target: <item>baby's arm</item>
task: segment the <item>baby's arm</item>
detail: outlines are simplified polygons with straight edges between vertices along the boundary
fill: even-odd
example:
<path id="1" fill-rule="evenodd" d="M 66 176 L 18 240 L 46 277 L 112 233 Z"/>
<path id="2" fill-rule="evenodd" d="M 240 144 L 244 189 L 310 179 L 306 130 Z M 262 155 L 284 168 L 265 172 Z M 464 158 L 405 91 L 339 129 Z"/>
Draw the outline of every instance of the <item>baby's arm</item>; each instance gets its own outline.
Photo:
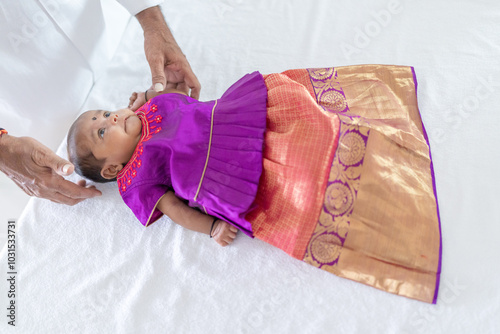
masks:
<path id="1" fill-rule="evenodd" d="M 210 231 L 214 220 L 214 217 L 202 213 L 188 206 L 175 195 L 173 191 L 168 191 L 161 199 L 157 207 L 159 210 L 169 217 L 176 223 L 188 229 L 210 235 Z M 215 222 L 214 228 L 212 230 L 212 236 L 216 242 L 223 246 L 230 245 L 236 236 L 237 228 L 220 219 Z"/>
<path id="2" fill-rule="evenodd" d="M 150 89 L 146 90 L 146 92 L 134 92 L 129 99 L 129 104 L 128 108 L 129 108 L 134 111 L 138 109 L 148 101 L 154 97 L 160 95 L 170 93 L 176 93 L 184 95 L 188 95 L 184 92 L 176 89 L 171 88 L 167 88 L 165 89 L 161 92 L 157 92 L 150 88 Z"/>

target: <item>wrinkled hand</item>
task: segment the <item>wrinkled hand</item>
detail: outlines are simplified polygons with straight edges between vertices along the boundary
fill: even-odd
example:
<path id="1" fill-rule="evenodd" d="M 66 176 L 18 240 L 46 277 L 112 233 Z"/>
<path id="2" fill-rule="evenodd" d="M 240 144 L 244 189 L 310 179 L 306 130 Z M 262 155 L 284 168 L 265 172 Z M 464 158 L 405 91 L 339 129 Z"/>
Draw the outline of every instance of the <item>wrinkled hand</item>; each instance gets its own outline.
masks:
<path id="1" fill-rule="evenodd" d="M 224 247 L 232 243 L 237 233 L 237 228 L 233 226 L 222 220 L 217 220 L 213 229 L 212 234 L 213 239 L 219 244 Z"/>
<path id="2" fill-rule="evenodd" d="M 140 107 L 146 103 L 145 94 L 144 92 L 138 92 L 140 93 L 134 92 L 129 99 L 129 103 L 128 108 L 134 111 L 135 111 L 140 108 Z"/>
<path id="3" fill-rule="evenodd" d="M 157 92 L 163 91 L 166 88 L 171 88 L 179 90 L 188 94 L 191 89 L 190 97 L 198 99 L 199 97 L 201 86 L 190 65 L 176 42 L 165 21 L 162 13 L 158 6 L 147 8 L 136 15 L 144 31 L 144 44 L 145 54 L 151 70 L 152 78 L 152 88 Z"/>
<path id="4" fill-rule="evenodd" d="M 70 175 L 74 170 L 74 166 L 67 161 L 61 158 L 44 145 L 32 138 L 26 137 L 14 137 L 9 135 L 5 135 L 0 138 L 0 169 L 22 189 L 29 195 L 48 199 L 54 202 L 70 205 L 75 205 L 85 199 L 101 195 L 101 192 L 93 186 L 87 187 L 84 180 L 80 181 L 76 184 L 64 179 L 61 175 Z"/>

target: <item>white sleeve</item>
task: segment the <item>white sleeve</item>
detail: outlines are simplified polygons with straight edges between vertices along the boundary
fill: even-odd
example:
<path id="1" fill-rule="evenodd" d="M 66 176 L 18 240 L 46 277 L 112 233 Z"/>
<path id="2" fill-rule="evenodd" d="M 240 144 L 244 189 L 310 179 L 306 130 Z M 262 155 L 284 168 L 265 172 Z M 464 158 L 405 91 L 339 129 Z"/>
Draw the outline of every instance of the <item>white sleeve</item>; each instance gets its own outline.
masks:
<path id="1" fill-rule="evenodd" d="M 163 3 L 163 0 L 116 0 L 129 11 L 131 15 L 135 16 L 135 15 L 143 10 L 157 5 Z"/>

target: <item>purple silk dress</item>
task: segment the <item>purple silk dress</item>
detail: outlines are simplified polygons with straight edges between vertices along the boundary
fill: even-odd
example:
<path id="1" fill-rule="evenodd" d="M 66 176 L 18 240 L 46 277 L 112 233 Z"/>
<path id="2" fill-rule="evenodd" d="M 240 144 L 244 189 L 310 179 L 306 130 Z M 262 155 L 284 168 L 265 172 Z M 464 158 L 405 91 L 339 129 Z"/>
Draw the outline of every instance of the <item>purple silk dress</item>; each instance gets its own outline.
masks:
<path id="1" fill-rule="evenodd" d="M 155 97 L 136 111 L 142 122 L 142 135 L 131 159 L 119 174 L 117 180 L 120 193 L 125 202 L 143 225 L 147 226 L 160 218 L 163 214 L 156 207 L 162 196 L 169 190 L 173 190 L 177 196 L 189 202 L 190 207 L 196 207 L 208 214 L 222 219 L 235 226 L 249 236 L 253 236 L 250 223 L 245 220 L 245 215 L 251 210 L 257 192 L 259 179 L 262 172 L 262 153 L 266 120 L 267 89 L 261 73 L 255 72 L 245 76 L 234 84 L 216 101 L 202 102 L 180 94 L 166 94 Z"/>

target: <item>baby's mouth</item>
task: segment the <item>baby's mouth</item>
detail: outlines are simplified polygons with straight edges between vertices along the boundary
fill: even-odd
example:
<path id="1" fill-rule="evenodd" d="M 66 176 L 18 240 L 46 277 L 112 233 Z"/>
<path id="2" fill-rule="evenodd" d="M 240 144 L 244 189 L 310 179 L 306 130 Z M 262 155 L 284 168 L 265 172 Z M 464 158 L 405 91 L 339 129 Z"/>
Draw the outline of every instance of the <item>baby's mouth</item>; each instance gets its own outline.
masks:
<path id="1" fill-rule="evenodd" d="M 127 121 L 130 116 L 127 116 L 124 120 L 124 130 L 126 133 L 127 127 Z"/>

